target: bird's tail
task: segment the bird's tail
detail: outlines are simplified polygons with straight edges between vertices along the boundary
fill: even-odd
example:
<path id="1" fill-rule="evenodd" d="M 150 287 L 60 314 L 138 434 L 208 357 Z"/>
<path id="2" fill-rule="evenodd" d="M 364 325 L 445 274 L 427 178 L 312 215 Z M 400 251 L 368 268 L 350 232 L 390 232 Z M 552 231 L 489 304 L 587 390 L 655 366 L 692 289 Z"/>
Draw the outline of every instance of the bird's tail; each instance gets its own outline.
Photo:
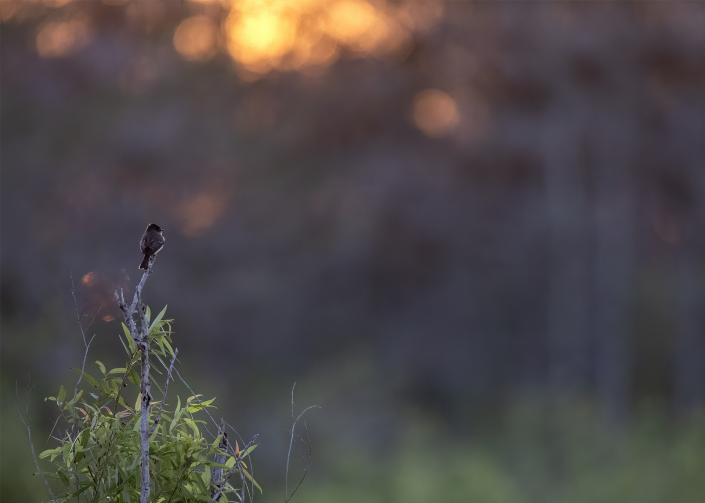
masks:
<path id="1" fill-rule="evenodd" d="M 150 255 L 145 254 L 144 258 L 142 262 L 139 267 L 139 269 L 147 270 L 148 268 Z"/>

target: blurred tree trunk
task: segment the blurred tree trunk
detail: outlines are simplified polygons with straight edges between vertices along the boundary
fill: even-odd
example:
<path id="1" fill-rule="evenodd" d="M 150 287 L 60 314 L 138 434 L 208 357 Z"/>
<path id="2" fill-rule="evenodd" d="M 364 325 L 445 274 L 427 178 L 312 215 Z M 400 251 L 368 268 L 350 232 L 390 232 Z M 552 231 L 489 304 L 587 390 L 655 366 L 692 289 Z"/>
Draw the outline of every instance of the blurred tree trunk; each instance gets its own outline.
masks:
<path id="1" fill-rule="evenodd" d="M 543 147 L 545 161 L 545 183 L 549 217 L 551 265 L 549 272 L 549 280 L 547 324 L 549 351 L 549 376 L 551 387 L 558 398 L 567 393 L 580 393 L 586 390 L 588 379 L 588 334 L 590 238 L 589 233 L 590 213 L 584 176 L 579 161 L 579 153 L 584 122 L 580 113 L 568 109 L 566 113 L 547 119 L 549 126 L 544 130 Z"/>
<path id="2" fill-rule="evenodd" d="M 595 374 L 597 391 L 604 420 L 612 422 L 623 420 L 628 409 L 630 393 L 629 307 L 634 269 L 635 183 L 630 173 L 629 157 L 630 139 L 628 135 L 632 128 L 616 121 L 614 114 L 604 111 L 592 129 L 599 132 L 593 145 L 595 154 L 595 205 L 596 253 L 594 334 L 595 342 Z"/>

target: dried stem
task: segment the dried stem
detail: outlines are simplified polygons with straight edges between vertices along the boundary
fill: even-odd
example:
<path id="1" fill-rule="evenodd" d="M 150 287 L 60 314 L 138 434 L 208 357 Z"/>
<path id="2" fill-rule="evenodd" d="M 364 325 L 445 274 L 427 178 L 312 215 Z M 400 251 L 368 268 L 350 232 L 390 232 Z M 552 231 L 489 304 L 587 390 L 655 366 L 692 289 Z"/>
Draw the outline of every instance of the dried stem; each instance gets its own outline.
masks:
<path id="1" fill-rule="evenodd" d="M 291 450 L 294 442 L 296 424 L 303 416 L 307 411 L 313 408 L 321 408 L 317 405 L 312 405 L 303 410 L 293 422 L 291 432 L 290 442 L 287 457 L 285 479 L 285 503 L 287 503 L 293 496 L 303 482 L 310 466 L 311 458 L 312 455 L 310 445 L 310 441 L 303 443 L 307 446 L 308 454 L 307 464 L 304 470 L 303 475 L 290 495 L 288 493 L 288 475 L 289 471 Z M 291 395 L 292 419 L 294 419 L 294 391 L 296 383 L 293 384 Z M 308 431 L 306 427 L 305 420 L 304 425 L 308 437 Z"/>
<path id="2" fill-rule="evenodd" d="M 76 435 L 76 412 L 75 403 L 79 385 L 82 379 L 85 368 L 85 364 L 90 346 L 96 335 L 95 333 L 87 343 L 86 338 L 85 331 L 82 324 L 83 312 L 79 313 L 78 308 L 74 282 L 72 274 L 70 272 L 71 282 L 71 291 L 74 302 L 77 320 L 82 336 L 85 348 L 83 361 L 81 369 L 81 373 L 74 389 L 73 402 L 74 404 L 72 417 L 73 421 L 71 429 L 72 434 Z M 90 327 L 97 317 L 105 304 L 101 304 L 101 305 L 87 326 L 86 329 Z"/>

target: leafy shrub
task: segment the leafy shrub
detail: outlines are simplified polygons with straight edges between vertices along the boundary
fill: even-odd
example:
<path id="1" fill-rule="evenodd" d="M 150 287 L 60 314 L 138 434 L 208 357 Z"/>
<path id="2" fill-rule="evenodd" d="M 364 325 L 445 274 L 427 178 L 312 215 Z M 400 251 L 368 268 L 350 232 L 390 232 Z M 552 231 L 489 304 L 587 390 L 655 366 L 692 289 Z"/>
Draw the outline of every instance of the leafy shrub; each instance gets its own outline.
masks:
<path id="1" fill-rule="evenodd" d="M 55 495 L 56 501 L 64 502 L 80 496 L 88 501 L 128 503 L 140 501 L 140 410 L 142 401 L 139 376 L 140 354 L 127 327 L 123 324 L 125 339 L 122 343 L 129 359 L 124 367 L 107 370 L 101 361 L 96 362 L 102 374 L 100 381 L 80 369 L 74 369 L 80 374 L 79 383 L 84 383 L 88 390 L 75 388 L 74 397 L 68 400 L 66 389 L 61 385 L 58 396 L 45 399 L 56 402 L 62 418 L 68 427 L 55 448 L 44 451 L 38 456 L 53 462 L 56 472 L 43 471 L 42 476 L 56 480 L 61 492 Z M 157 503 L 210 502 L 218 491 L 211 478 L 221 479 L 222 472 L 227 476 L 240 470 L 253 486 L 261 489 L 248 472 L 244 459 L 257 445 L 250 443 L 241 453 L 236 442 L 235 456 L 225 450 L 222 433 L 212 442 L 207 441 L 200 430 L 207 429 L 206 421 L 197 418 L 197 413 L 213 406 L 213 399 L 202 401 L 199 394 L 188 398 L 183 406 L 180 397 L 172 410 L 164 408 L 165 404 L 153 401 L 150 411 L 150 429 L 149 447 L 151 490 L 150 500 Z M 149 326 L 149 339 L 153 357 L 170 377 L 171 370 L 164 360 L 175 356 L 171 343 L 171 320 L 163 319 L 166 307 Z M 230 500 L 240 501 L 246 492 L 226 482 L 218 500 L 223 503 Z M 125 388 L 134 385 L 139 393 L 133 407 L 125 401 Z M 147 307 L 146 317 L 150 320 L 150 311 Z M 151 382 L 164 392 L 157 382 Z"/>

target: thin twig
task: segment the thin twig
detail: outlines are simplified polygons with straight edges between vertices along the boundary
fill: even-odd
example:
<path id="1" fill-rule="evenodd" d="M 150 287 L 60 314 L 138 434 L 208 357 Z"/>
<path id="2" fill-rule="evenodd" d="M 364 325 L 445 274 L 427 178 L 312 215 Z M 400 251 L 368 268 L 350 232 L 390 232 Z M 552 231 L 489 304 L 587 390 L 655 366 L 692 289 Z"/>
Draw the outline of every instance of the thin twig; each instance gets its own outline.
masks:
<path id="1" fill-rule="evenodd" d="M 73 406 L 72 408 L 73 412 L 72 416 L 73 416 L 72 432 L 75 436 L 76 420 L 76 406 L 75 402 L 77 395 L 78 388 L 83 376 L 85 369 L 85 365 L 90 345 L 95 338 L 96 334 L 94 334 L 91 338 L 87 344 L 85 349 L 84 356 L 81 369 L 81 373 L 77 382 L 74 390 L 73 401 Z"/>
<path id="2" fill-rule="evenodd" d="M 196 399 L 199 404 L 209 417 L 213 423 L 217 428 L 217 423 L 202 402 L 184 379 L 176 368 L 174 370 L 177 375 L 192 394 L 192 396 Z M 214 440 L 218 436 L 214 436 L 207 427 L 204 426 L 205 430 Z"/>
<path id="3" fill-rule="evenodd" d="M 97 334 L 94 334 L 88 342 L 86 342 L 86 335 L 82 324 L 82 320 L 85 309 L 80 313 L 78 311 L 77 300 L 72 272 L 70 272 L 71 284 L 71 291 L 74 302 L 77 320 L 82 337 L 85 349 L 83 361 L 80 375 L 74 390 L 73 400 L 74 406 L 72 415 L 73 421 L 71 429 L 72 434 L 76 435 L 76 415 L 75 402 L 77 395 L 78 387 L 82 379 L 85 368 L 85 364 L 90 345 Z M 96 319 L 104 305 L 103 303 L 101 305 L 86 328 L 87 330 Z"/>
<path id="4" fill-rule="evenodd" d="M 48 483 L 38 463 L 31 437 L 31 430 L 30 426 L 20 412 L 17 400 L 19 394 L 17 381 L 16 384 L 16 391 L 15 404 L 18 416 L 25 427 L 27 431 L 30 446 L 35 465 L 51 496 L 53 501 L 57 501 L 57 500 Z M 29 395 L 33 388 L 39 384 L 39 382 L 27 390 L 27 401 L 25 415 L 28 413 L 29 403 Z"/>
<path id="5" fill-rule="evenodd" d="M 295 428 L 297 423 L 307 411 L 313 408 L 321 408 L 317 405 L 312 405 L 303 410 L 293 422 L 291 433 L 290 442 L 287 457 L 285 476 L 285 503 L 287 503 L 302 484 L 310 465 L 311 459 L 310 439 L 307 445 L 304 441 L 304 443 L 308 450 L 309 456 L 307 465 L 304 469 L 304 474 L 290 495 L 288 493 L 288 475 L 290 463 L 290 457 L 295 435 Z M 291 400 L 292 408 L 292 420 L 294 417 L 294 390 L 297 383 L 293 383 Z M 308 431 L 304 420 L 304 426 L 308 437 Z"/>
<path id="6" fill-rule="evenodd" d="M 174 352 L 169 368 L 164 389 L 163 398 L 161 402 L 158 414 L 155 420 L 153 425 L 150 429 L 148 433 L 148 437 L 151 437 L 152 434 L 157 427 L 161 419 L 164 403 L 166 399 L 168 390 L 169 383 L 172 378 L 172 372 L 173 368 L 178 352 L 178 348 L 174 348 Z"/>

